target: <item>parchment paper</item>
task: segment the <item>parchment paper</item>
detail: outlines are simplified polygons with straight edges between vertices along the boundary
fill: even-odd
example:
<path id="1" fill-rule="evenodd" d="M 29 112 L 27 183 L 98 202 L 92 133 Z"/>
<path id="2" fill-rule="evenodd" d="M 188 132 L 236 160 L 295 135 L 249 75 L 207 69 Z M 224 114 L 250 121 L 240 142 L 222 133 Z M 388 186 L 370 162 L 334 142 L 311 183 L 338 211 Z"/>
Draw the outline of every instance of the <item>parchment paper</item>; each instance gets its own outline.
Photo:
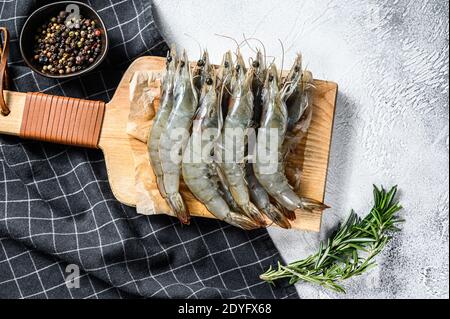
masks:
<path id="1" fill-rule="evenodd" d="M 127 126 L 127 133 L 137 139 L 145 143 L 147 142 L 151 120 L 155 115 L 156 112 L 155 105 L 159 99 L 160 93 L 160 82 L 161 74 L 157 72 L 145 71 L 135 72 L 130 82 L 130 111 Z"/>
<path id="2" fill-rule="evenodd" d="M 139 71 L 134 74 L 130 83 L 130 111 L 127 126 L 127 133 L 134 138 L 131 142 L 134 160 L 135 170 L 136 204 L 136 209 L 139 214 L 149 215 L 159 213 L 163 213 L 170 214 L 170 211 L 161 196 L 157 188 L 151 186 L 155 184 L 155 177 L 149 161 L 149 157 L 147 149 L 147 142 L 153 119 L 156 113 L 156 109 L 159 104 L 161 76 L 161 72 L 143 71 Z"/>

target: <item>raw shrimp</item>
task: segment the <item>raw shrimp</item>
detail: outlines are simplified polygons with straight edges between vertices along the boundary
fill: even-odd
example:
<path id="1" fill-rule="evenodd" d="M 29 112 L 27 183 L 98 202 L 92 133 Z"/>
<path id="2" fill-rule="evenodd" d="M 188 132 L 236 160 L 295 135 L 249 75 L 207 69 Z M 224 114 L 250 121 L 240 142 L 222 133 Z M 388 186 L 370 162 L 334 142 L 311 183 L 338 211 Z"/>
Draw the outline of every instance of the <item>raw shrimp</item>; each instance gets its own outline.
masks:
<path id="1" fill-rule="evenodd" d="M 232 53 L 231 51 L 227 51 L 224 55 L 220 66 L 217 72 L 216 81 L 216 90 L 218 93 L 218 102 L 221 106 L 221 112 L 218 113 L 217 132 L 219 138 L 223 125 L 223 118 L 228 114 L 228 106 L 231 90 L 230 86 L 234 68 L 233 66 Z M 225 176 L 217 163 L 220 152 L 217 148 L 218 142 L 215 145 L 215 164 L 217 175 L 220 181 L 219 186 L 225 200 L 228 204 L 233 212 L 237 212 L 241 211 L 241 209 L 234 199 L 227 185 Z"/>
<path id="2" fill-rule="evenodd" d="M 242 210 L 248 217 L 254 220 L 261 225 L 266 225 L 263 217 L 257 208 L 250 200 L 248 189 L 245 179 L 244 162 L 244 157 L 246 145 L 245 141 L 245 137 L 253 116 L 253 95 L 251 91 L 251 86 L 253 78 L 253 70 L 251 69 L 245 73 L 245 66 L 242 57 L 238 50 L 237 62 L 231 83 L 232 95 L 229 102 L 228 113 L 224 123 L 224 129 L 222 133 L 220 146 L 222 153 L 220 166 L 226 179 L 231 194 Z"/>
<path id="3" fill-rule="evenodd" d="M 280 93 L 282 101 L 286 103 L 288 115 L 286 136 L 283 145 L 283 152 L 286 156 L 292 149 L 297 144 L 301 141 L 302 136 L 298 134 L 297 138 L 293 138 L 297 135 L 293 131 L 304 111 L 305 100 L 305 96 L 304 92 L 305 84 L 303 77 L 302 66 L 302 57 L 300 53 L 298 53 L 293 65 L 291 68 L 289 73 L 285 79 Z M 296 179 L 296 183 L 298 183 L 300 179 Z"/>
<path id="4" fill-rule="evenodd" d="M 252 229 L 260 227 L 258 224 L 244 215 L 230 209 L 225 196 L 227 196 L 230 201 L 230 197 L 226 190 L 221 183 L 212 157 L 215 143 L 217 138 L 218 120 L 220 107 L 215 88 L 216 83 L 214 72 L 211 68 L 202 89 L 202 101 L 194 123 L 193 132 L 183 155 L 182 173 L 184 181 L 196 198 L 203 203 L 212 214 L 217 218 L 235 226 L 245 229 Z M 198 148 L 196 143 L 199 143 Z"/>
<path id="5" fill-rule="evenodd" d="M 285 154 L 286 153 L 291 150 L 291 147 L 297 145 L 303 139 L 310 125 L 312 116 L 312 99 L 314 86 L 312 72 L 305 70 L 302 74 L 302 79 L 298 85 L 298 87 L 286 101 L 288 110 L 291 110 L 291 113 L 288 112 L 288 121 L 286 137 L 284 143 Z"/>
<path id="6" fill-rule="evenodd" d="M 278 84 L 278 79 L 276 67 L 272 65 L 269 71 L 265 82 L 263 96 L 263 113 L 260 127 L 257 138 L 258 150 L 256 153 L 256 160 L 253 165 L 254 171 L 258 180 L 267 192 L 282 206 L 291 211 L 295 211 L 296 209 L 313 210 L 323 210 L 326 206 L 317 201 L 311 199 L 301 198 L 292 190 L 284 173 L 284 154 L 282 154 L 282 143 L 285 136 L 287 125 L 287 112 L 285 103 L 281 100 Z M 276 149 L 277 153 L 275 159 L 273 155 L 272 143 L 268 143 L 273 136 L 273 131 L 275 131 L 278 144 Z M 264 154 L 269 154 L 270 158 L 266 158 Z"/>
<path id="7" fill-rule="evenodd" d="M 163 174 L 163 179 L 167 202 L 173 211 L 182 223 L 189 223 L 190 216 L 179 190 L 179 182 L 181 170 L 181 158 L 189 136 L 189 130 L 191 126 L 193 117 L 197 109 L 198 103 L 197 93 L 193 85 L 192 77 L 186 52 L 184 52 L 181 60 L 179 61 L 176 72 L 174 91 L 174 102 L 172 111 L 168 120 L 167 126 L 161 135 L 159 146 L 159 152 Z M 173 135 L 178 133 L 178 138 L 173 138 Z"/>
<path id="8" fill-rule="evenodd" d="M 283 213 L 271 203 L 269 195 L 258 181 L 254 173 L 252 163 L 247 163 L 245 167 L 246 180 L 248 187 L 251 200 L 260 211 L 265 214 L 268 218 L 281 227 L 286 228 L 290 228 L 290 224 L 289 221 Z M 252 90 L 254 97 L 254 108 L 252 124 L 255 132 L 259 126 L 262 110 L 262 91 L 264 84 L 266 69 L 263 54 L 258 50 L 255 59 L 252 64 L 254 72 L 254 76 L 252 84 Z M 249 153 L 254 154 L 254 146 L 249 144 Z"/>
<path id="9" fill-rule="evenodd" d="M 281 99 L 286 103 L 288 115 L 287 130 L 291 131 L 296 123 L 298 122 L 302 113 L 301 105 L 301 101 L 303 98 L 302 67 L 302 58 L 301 54 L 297 54 L 297 56 L 291 69 L 289 73 L 284 82 L 283 87 L 281 91 Z"/>
<path id="10" fill-rule="evenodd" d="M 292 150 L 298 145 L 305 136 L 310 125 L 313 111 L 312 102 L 312 98 L 314 87 L 312 73 L 304 70 L 302 78 L 301 89 L 302 94 L 291 102 L 289 98 L 287 102 L 297 103 L 296 107 L 299 111 L 298 120 L 294 123 L 292 127 L 288 127 L 283 147 L 286 158 L 286 175 L 294 177 L 294 189 L 298 189 L 300 184 L 301 177 L 301 173 L 298 167 L 292 159 L 290 158 L 297 155 Z"/>
<path id="11" fill-rule="evenodd" d="M 175 47 L 172 47 L 170 51 L 167 55 L 166 66 L 166 72 L 163 79 L 161 89 L 161 97 L 160 104 L 155 117 L 153 123 L 148 139 L 147 144 L 149 155 L 150 163 L 155 174 L 157 186 L 162 196 L 166 198 L 166 196 L 163 184 L 163 175 L 159 153 L 159 143 L 162 131 L 165 129 L 173 106 L 173 93 L 174 79 L 177 63 L 176 52 Z"/>
<path id="12" fill-rule="evenodd" d="M 305 70 L 302 76 L 302 87 L 301 89 L 302 93 L 302 97 L 299 101 L 297 98 L 294 102 L 299 104 L 298 108 L 299 110 L 297 117 L 297 120 L 293 126 L 290 131 L 296 134 L 300 131 L 304 136 L 309 128 L 311 122 L 313 109 L 312 101 L 314 86 L 313 74 L 309 71 Z M 290 103 L 289 99 L 287 102 Z"/>

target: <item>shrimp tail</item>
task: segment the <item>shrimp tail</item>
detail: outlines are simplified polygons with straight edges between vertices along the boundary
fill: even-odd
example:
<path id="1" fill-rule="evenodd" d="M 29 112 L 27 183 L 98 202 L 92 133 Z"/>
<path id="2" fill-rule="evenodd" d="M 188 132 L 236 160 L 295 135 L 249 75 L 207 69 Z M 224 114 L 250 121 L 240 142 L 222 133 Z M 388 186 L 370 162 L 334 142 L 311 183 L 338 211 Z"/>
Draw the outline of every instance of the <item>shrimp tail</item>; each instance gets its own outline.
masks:
<path id="1" fill-rule="evenodd" d="M 281 227 L 287 229 L 291 228 L 291 224 L 290 224 L 289 220 L 285 214 L 274 205 L 270 204 L 268 208 L 263 210 L 263 213 L 271 220 L 276 224 Z"/>
<path id="2" fill-rule="evenodd" d="M 296 219 L 296 217 L 295 212 L 287 209 L 279 203 L 275 201 L 274 200 L 274 205 L 288 220 L 292 221 Z"/>
<path id="3" fill-rule="evenodd" d="M 230 212 L 224 220 L 226 222 L 232 225 L 240 228 L 246 230 L 251 230 L 256 229 L 261 227 L 261 225 L 260 225 L 251 219 L 239 213 L 234 212 Z"/>
<path id="4" fill-rule="evenodd" d="M 330 207 L 318 201 L 313 199 L 307 198 L 302 197 L 301 199 L 302 207 L 300 207 L 304 210 L 312 212 L 313 211 L 322 211 Z"/>
<path id="5" fill-rule="evenodd" d="M 178 218 L 183 224 L 189 224 L 190 222 L 190 216 L 183 199 L 180 193 L 174 193 L 167 196 L 167 201 L 172 210 Z"/>
<path id="6" fill-rule="evenodd" d="M 266 226 L 266 223 L 262 215 L 258 209 L 253 203 L 249 202 L 247 203 L 249 204 L 242 206 L 243 213 L 254 221 L 259 225 L 262 226 Z"/>

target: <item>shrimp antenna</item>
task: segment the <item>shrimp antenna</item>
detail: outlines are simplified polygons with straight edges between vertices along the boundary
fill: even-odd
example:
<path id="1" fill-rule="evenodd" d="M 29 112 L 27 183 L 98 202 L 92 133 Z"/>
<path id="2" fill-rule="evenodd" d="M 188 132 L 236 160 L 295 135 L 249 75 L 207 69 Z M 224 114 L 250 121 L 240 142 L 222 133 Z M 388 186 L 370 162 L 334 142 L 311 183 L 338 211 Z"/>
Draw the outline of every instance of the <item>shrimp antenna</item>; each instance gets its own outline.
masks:
<path id="1" fill-rule="evenodd" d="M 215 36 L 217 36 L 229 39 L 236 43 L 236 49 L 238 50 L 242 44 L 242 42 L 240 43 L 234 38 L 230 36 L 214 33 Z"/>
<path id="2" fill-rule="evenodd" d="M 252 48 L 245 35 L 245 33 L 243 33 L 243 37 L 244 39 L 243 41 L 245 42 L 252 52 L 257 53 L 257 51 L 253 48 Z"/>
<path id="3" fill-rule="evenodd" d="M 262 46 L 264 55 L 264 64 L 267 65 L 266 62 L 267 62 L 266 59 L 267 55 L 266 57 L 266 49 L 262 41 L 257 38 L 252 37 L 248 38 L 247 37 L 246 39 L 244 34 L 244 38 L 248 44 L 248 41 L 246 40 L 254 40 L 258 42 Z"/>
<path id="4" fill-rule="evenodd" d="M 309 66 L 309 62 L 305 65 L 304 69 L 305 71 L 308 70 Z M 302 71 L 303 71 L 303 70 L 302 69 Z"/>
<path id="5" fill-rule="evenodd" d="M 268 66 L 267 69 L 270 69 L 271 67 L 274 63 L 276 59 L 277 58 L 272 56 L 270 57 L 274 57 L 273 58 L 271 62 Z"/>
<path id="6" fill-rule="evenodd" d="M 287 82 L 284 82 L 282 87 L 281 90 L 281 95 L 285 94 L 286 91 L 291 90 L 291 83 L 292 85 L 293 81 L 285 81 Z M 285 79 L 287 80 L 287 78 Z"/>
<path id="7" fill-rule="evenodd" d="M 196 42 L 198 46 L 199 50 L 199 56 L 201 60 L 202 54 L 202 48 L 201 44 L 196 38 L 191 35 L 187 33 L 184 33 L 184 35 L 190 38 Z"/>
<path id="8" fill-rule="evenodd" d="M 308 69 L 309 65 L 309 61 L 305 66 L 304 71 L 308 71 L 309 67 Z M 314 89 L 318 88 L 312 83 L 311 83 L 308 85 Z"/>
<path id="9" fill-rule="evenodd" d="M 281 46 L 282 52 L 282 57 L 280 71 L 280 81 L 281 79 L 284 65 L 284 61 L 285 53 L 284 46 L 281 40 L 279 38 L 278 40 Z"/>

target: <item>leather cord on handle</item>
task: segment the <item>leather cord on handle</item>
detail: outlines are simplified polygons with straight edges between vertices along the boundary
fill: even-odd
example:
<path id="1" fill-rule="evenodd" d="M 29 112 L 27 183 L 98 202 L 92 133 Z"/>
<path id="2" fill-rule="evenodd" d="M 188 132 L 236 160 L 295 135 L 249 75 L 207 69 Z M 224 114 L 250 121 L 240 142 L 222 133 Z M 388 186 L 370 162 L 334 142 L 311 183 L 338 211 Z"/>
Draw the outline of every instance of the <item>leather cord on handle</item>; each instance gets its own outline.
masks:
<path id="1" fill-rule="evenodd" d="M 96 101 L 50 95 L 37 92 L 29 92 L 26 97 L 21 127 L 19 135 L 24 138 L 56 143 L 93 148 L 98 148 L 99 139 L 105 111 L 105 103 L 102 101 Z"/>
<path id="2" fill-rule="evenodd" d="M 7 73 L 7 62 L 9 54 L 9 33 L 7 29 L 3 27 L 0 27 L 0 31 L 3 35 L 3 42 L 0 48 L 0 107 L 2 116 L 7 116 L 10 112 L 10 111 L 4 99 L 3 89 L 7 87 L 8 82 Z"/>

